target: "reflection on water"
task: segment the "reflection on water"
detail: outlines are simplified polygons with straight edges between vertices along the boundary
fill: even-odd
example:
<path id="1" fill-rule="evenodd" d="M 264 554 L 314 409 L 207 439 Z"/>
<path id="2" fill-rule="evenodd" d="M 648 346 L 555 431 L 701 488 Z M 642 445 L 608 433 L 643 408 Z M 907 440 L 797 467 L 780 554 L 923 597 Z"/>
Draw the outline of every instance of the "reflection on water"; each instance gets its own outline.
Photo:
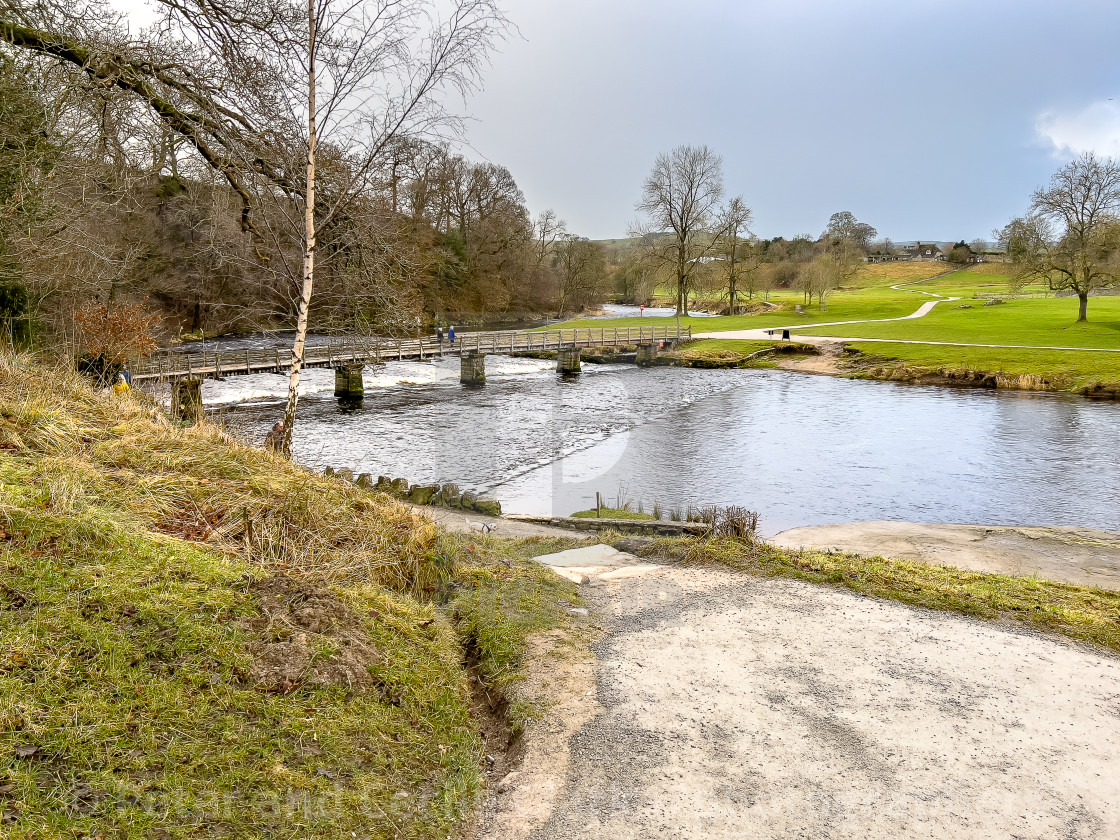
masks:
<path id="1" fill-rule="evenodd" d="M 803 524 L 882 519 L 977 523 L 1078 525 L 1120 531 L 1120 436 L 1117 405 L 1058 395 L 920 387 L 766 371 L 718 371 L 585 365 L 582 376 L 560 378 L 549 361 L 487 357 L 488 385 L 478 390 L 458 384 L 458 360 L 390 364 L 366 370 L 366 402 L 358 409 L 342 409 L 333 398 L 333 372 L 307 370 L 294 453 L 300 462 L 426 481 L 450 481 L 496 494 L 507 511 L 563 514 L 592 506 L 596 490 L 613 499 L 620 486 L 644 502 L 743 504 L 759 511 L 767 534 Z M 282 409 L 283 377 L 262 375 L 206 384 L 203 396 L 212 404 L 225 403 L 229 423 L 260 440 Z M 228 406 L 252 396 L 252 404 Z"/>

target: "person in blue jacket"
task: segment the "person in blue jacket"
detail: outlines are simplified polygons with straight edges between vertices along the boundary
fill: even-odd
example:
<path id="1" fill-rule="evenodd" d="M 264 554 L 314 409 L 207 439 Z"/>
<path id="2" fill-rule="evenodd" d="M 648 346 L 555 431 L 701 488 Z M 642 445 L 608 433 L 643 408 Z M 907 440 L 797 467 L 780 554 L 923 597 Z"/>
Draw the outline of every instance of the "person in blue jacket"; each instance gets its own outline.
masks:
<path id="1" fill-rule="evenodd" d="M 448 330 L 448 338 L 449 342 L 453 347 L 455 340 L 455 331 L 454 326 L 450 326 Z"/>

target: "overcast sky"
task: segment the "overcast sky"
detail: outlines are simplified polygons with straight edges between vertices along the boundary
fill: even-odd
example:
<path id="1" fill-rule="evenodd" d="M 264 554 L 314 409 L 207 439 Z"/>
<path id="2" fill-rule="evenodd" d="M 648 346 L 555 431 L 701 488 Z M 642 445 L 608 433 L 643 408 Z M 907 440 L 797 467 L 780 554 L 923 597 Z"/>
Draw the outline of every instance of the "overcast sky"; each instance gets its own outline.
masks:
<path id="1" fill-rule="evenodd" d="M 764 237 L 822 232 L 831 212 L 846 209 L 896 240 L 982 238 L 1025 208 L 1030 193 L 1074 152 L 1089 149 L 1120 156 L 1120 63 L 1114 43 L 1120 30 L 1120 3 L 1090 0 L 506 0 L 505 7 L 518 30 L 494 57 L 483 91 L 467 102 L 469 154 L 508 166 L 535 211 L 552 206 L 575 232 L 598 239 L 625 236 L 644 177 L 657 154 L 680 144 L 706 144 L 723 156 L 728 194 L 742 194 L 755 214 L 755 232 Z"/>

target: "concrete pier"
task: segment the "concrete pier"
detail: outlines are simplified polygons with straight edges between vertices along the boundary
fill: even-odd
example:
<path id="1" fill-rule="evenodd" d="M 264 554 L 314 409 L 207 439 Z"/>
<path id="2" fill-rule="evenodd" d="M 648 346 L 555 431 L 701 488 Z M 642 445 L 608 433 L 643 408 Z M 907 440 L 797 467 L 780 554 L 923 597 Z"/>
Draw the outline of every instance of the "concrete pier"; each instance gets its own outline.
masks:
<path id="1" fill-rule="evenodd" d="M 560 349 L 557 354 L 557 371 L 563 373 L 579 373 L 581 370 L 581 364 L 580 360 L 581 352 L 581 348 L 577 347 Z"/>
<path id="2" fill-rule="evenodd" d="M 193 424 L 199 422 L 204 415 L 201 391 L 202 379 L 182 379 L 174 382 L 172 388 L 172 415 L 187 423 Z"/>
<path id="3" fill-rule="evenodd" d="M 641 344 L 637 345 L 636 360 L 636 364 L 643 367 L 653 365 L 658 355 L 659 348 L 658 343 Z"/>
<path id="4" fill-rule="evenodd" d="M 340 399 L 352 401 L 361 401 L 364 396 L 364 385 L 362 375 L 364 365 L 358 364 L 356 365 L 348 365 L 335 368 L 335 396 Z"/>
<path id="5" fill-rule="evenodd" d="M 464 353 L 461 357 L 461 383 L 465 385 L 484 385 L 486 380 L 485 369 L 485 354 Z"/>

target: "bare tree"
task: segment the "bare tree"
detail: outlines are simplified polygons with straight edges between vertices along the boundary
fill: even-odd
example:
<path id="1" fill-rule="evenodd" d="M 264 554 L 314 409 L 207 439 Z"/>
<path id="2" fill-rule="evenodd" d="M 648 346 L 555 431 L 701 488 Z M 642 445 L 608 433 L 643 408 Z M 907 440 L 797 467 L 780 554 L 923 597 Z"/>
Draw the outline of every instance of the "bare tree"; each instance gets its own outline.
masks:
<path id="1" fill-rule="evenodd" d="M 539 214 L 533 223 L 534 255 L 535 263 L 538 268 L 543 267 L 551 255 L 555 244 L 567 233 L 566 222 L 558 217 L 553 209 L 546 209 Z"/>
<path id="2" fill-rule="evenodd" d="M 1099 158 L 1087 152 L 1065 165 L 1053 175 L 1048 186 L 1034 191 L 1028 215 L 1012 220 L 999 234 L 1000 244 L 1005 247 L 1015 267 L 1014 282 L 1019 286 L 1033 280 L 1045 282 L 1052 291 L 1070 290 L 1079 297 L 1078 322 L 1086 321 L 1088 297 L 1093 290 L 1120 283 L 1120 266 L 1117 258 L 1120 253 L 1120 163 L 1110 158 Z"/>
<path id="3" fill-rule="evenodd" d="M 757 274 L 759 262 L 753 253 L 749 239 L 750 227 L 753 217 L 752 211 L 745 204 L 741 196 L 736 196 L 730 200 L 717 216 L 717 228 L 720 233 L 720 248 L 723 257 L 722 266 L 726 283 L 729 316 L 738 314 L 738 299 L 744 279 Z M 746 288 L 749 299 L 753 297 L 755 289 L 753 283 Z"/>
<path id="4" fill-rule="evenodd" d="M 623 303 L 646 305 L 652 300 L 658 280 L 658 267 L 650 265 L 644 254 L 637 250 L 633 250 L 627 253 L 615 270 L 613 276 L 614 289 Z"/>
<path id="5" fill-rule="evenodd" d="M 884 257 L 889 257 L 894 256 L 896 249 L 895 243 L 887 236 L 882 239 L 873 242 L 868 246 L 871 253 L 880 255 Z"/>
<path id="6" fill-rule="evenodd" d="M 601 299 L 606 278 L 606 264 L 602 244 L 569 233 L 559 239 L 555 247 L 554 265 L 557 270 L 557 317 L 562 317 L 566 312 L 578 310 Z"/>
<path id="7" fill-rule="evenodd" d="M 799 276 L 799 282 L 806 296 L 806 302 L 811 304 L 814 294 L 817 298 L 820 311 L 826 311 L 826 296 L 839 286 L 842 278 L 841 265 L 832 254 L 822 253 L 806 264 L 802 266 Z"/>
<path id="8" fill-rule="evenodd" d="M 231 4 L 223 0 L 160 0 L 169 10 L 169 21 L 188 31 L 246 92 L 257 114 L 279 118 L 281 126 L 304 126 L 290 144 L 272 136 L 273 145 L 284 150 L 285 171 L 294 172 L 297 155 L 303 158 L 301 233 L 302 244 L 296 324 L 281 450 L 289 452 L 294 425 L 316 267 L 319 228 L 329 224 L 371 186 L 385 157 L 392 158 L 401 137 L 425 132 L 451 121 L 435 94 L 446 86 L 464 92 L 476 84 L 487 53 L 506 23 L 494 0 L 453 0 L 445 6 L 432 0 L 307 0 L 303 8 L 293 0 L 246 0 Z M 323 195 L 318 189 L 320 146 L 329 146 L 338 157 L 331 191 Z M 294 77 L 303 81 L 303 90 L 289 84 Z"/>
<path id="9" fill-rule="evenodd" d="M 506 26 L 495 0 L 199 0 L 160 0 L 169 13 L 160 30 L 139 42 L 126 37 L 100 0 L 18 2 L 0 0 L 0 40 L 68 65 L 100 85 L 122 91 L 145 105 L 162 126 L 184 138 L 207 166 L 222 174 L 242 201 L 242 226 L 271 247 L 271 268 L 299 289 L 295 305 L 297 330 L 290 371 L 284 450 L 290 450 L 316 265 L 318 229 L 329 224 L 374 185 L 380 165 L 399 138 L 455 125 L 436 94 L 447 87 L 464 92 L 477 84 L 486 55 Z M 272 203 L 271 225 L 259 229 L 252 220 L 253 208 Z M 320 156 L 327 153 L 327 192 L 321 190 Z M 293 238 L 300 243 L 296 262 L 288 260 Z"/>
<path id="10" fill-rule="evenodd" d="M 720 201 L 724 193 L 722 159 L 706 146 L 679 146 L 670 152 L 659 154 L 644 184 L 642 198 L 635 207 L 648 218 L 635 226 L 630 235 L 641 237 L 645 248 L 654 260 L 671 266 L 676 284 L 676 309 L 678 315 L 687 315 L 687 299 L 692 277 L 704 260 L 714 252 L 719 241 L 714 231 Z"/>

